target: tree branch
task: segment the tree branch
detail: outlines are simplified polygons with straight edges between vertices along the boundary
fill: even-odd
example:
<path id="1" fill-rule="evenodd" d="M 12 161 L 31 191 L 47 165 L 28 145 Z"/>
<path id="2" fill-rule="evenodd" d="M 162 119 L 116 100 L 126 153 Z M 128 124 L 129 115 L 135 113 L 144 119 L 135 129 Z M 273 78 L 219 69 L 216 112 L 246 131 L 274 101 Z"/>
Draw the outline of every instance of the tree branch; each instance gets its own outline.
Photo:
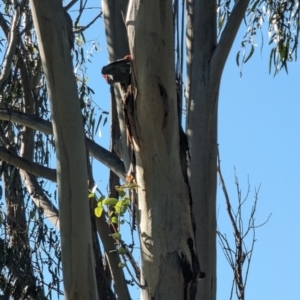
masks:
<path id="1" fill-rule="evenodd" d="M 45 134 L 53 134 L 52 127 L 52 123 L 35 116 L 16 111 L 1 109 L 0 112 L 0 119 L 17 123 L 31 128 L 44 133 Z M 118 157 L 118 156 L 110 152 L 90 139 L 86 138 L 87 146 L 89 150 L 90 155 L 92 156 L 102 163 L 115 173 L 118 177 L 124 181 L 126 181 L 125 176 L 125 168 L 123 163 Z M 28 169 L 25 169 L 29 172 L 32 172 Z M 39 176 L 37 173 L 33 173 Z M 12 164 L 14 162 L 9 162 Z M 26 167 L 26 163 L 24 166 Z"/>
<path id="2" fill-rule="evenodd" d="M 17 35 L 18 31 L 17 29 L 20 17 L 20 8 L 21 7 L 17 6 L 15 8 L 15 12 L 13 18 L 13 20 L 11 26 L 10 34 L 8 35 L 9 43 L 5 57 L 3 63 L 3 68 L 2 72 L 0 76 L 0 91 L 2 88 L 3 84 L 7 79 L 10 73 L 12 60 L 14 55 L 16 51 L 17 41 Z M 0 20 L 1 22 L 1 27 L 3 22 L 3 20 Z M 1 15 L 3 18 L 2 14 Z"/>
<path id="3" fill-rule="evenodd" d="M 103 13 L 101 11 L 94 19 L 85 26 L 81 26 L 73 32 L 78 33 L 79 33 L 84 31 L 90 27 L 92 25 L 93 25 L 96 20 L 101 17 Z"/>
<path id="4" fill-rule="evenodd" d="M 6 109 L 0 109 L 0 120 L 2 120 L 17 123 L 24 126 L 31 128 L 35 130 L 43 132 L 45 134 L 53 134 L 52 127 L 52 123 L 48 121 L 46 121 L 40 118 L 35 115 L 32 115 L 28 114 L 18 111 Z"/>
<path id="5" fill-rule="evenodd" d="M 54 182 L 56 182 L 56 170 L 45 167 L 33 162 L 21 157 L 15 153 L 9 150 L 2 146 L 0 146 L 0 159 L 1 159 L 14 166 L 23 170 L 25 170 L 37 176 L 45 178 Z"/>
<path id="6" fill-rule="evenodd" d="M 226 61 L 235 38 L 249 3 L 249 0 L 240 0 L 236 2 L 236 3 L 221 35 L 221 37 L 212 57 L 211 62 L 211 80 L 215 81 L 219 81 L 221 77 Z"/>
<path id="7" fill-rule="evenodd" d="M 64 8 L 67 12 L 77 1 L 78 3 L 78 0 L 77 0 L 73 0 L 69 2 Z"/>
<path id="8" fill-rule="evenodd" d="M 49 199 L 45 194 L 42 189 L 35 176 L 23 170 L 20 170 L 20 172 L 21 178 L 24 183 L 26 188 L 35 204 L 38 208 L 41 208 L 46 219 L 48 219 L 57 229 L 58 230 L 60 229 L 59 214 L 58 210 L 54 204 Z"/>
<path id="9" fill-rule="evenodd" d="M 126 183 L 125 172 L 126 174 L 125 169 L 123 161 L 118 158 L 118 156 L 110 152 L 90 139 L 86 138 L 87 144 L 87 146 L 89 150 L 90 155 L 92 156 L 109 168 L 112 171 L 121 179 Z"/>

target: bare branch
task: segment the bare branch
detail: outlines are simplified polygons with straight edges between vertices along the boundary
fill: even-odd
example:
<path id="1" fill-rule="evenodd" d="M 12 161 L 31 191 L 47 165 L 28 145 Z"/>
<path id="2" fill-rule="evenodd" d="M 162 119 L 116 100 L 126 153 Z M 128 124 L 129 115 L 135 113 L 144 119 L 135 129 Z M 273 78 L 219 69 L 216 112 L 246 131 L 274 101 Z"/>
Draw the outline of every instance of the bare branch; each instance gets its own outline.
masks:
<path id="1" fill-rule="evenodd" d="M 234 233 L 235 235 L 239 235 L 239 232 L 236 223 L 232 214 L 232 209 L 229 197 L 224 180 L 221 172 L 220 165 L 220 161 L 219 152 L 218 154 L 218 158 L 217 171 L 219 175 L 221 183 L 222 188 L 224 193 L 227 209 L 230 220 L 234 229 Z"/>
<path id="2" fill-rule="evenodd" d="M 103 14 L 101 11 L 94 19 L 85 26 L 81 26 L 73 32 L 78 33 L 85 31 L 87 29 L 92 25 L 93 25 L 98 18 L 102 17 L 102 13 Z"/>
<path id="3" fill-rule="evenodd" d="M 56 182 L 56 170 L 45 167 L 33 162 L 19 156 L 15 153 L 9 150 L 2 146 L 0 146 L 0 158 L 10 164 L 16 167 L 27 171 L 37 176 L 45 178 L 54 182 Z"/>
<path id="4" fill-rule="evenodd" d="M 3 84 L 7 79 L 9 75 L 10 74 L 12 61 L 16 51 L 17 43 L 18 26 L 20 17 L 20 7 L 16 5 L 11 28 L 9 36 L 8 34 L 9 40 L 9 42 L 6 54 L 4 58 L 4 60 L 2 64 L 3 68 L 2 72 L 0 76 L 0 91 L 2 88 Z"/>
<path id="5" fill-rule="evenodd" d="M 77 1 L 78 3 L 78 0 L 77 0 L 73 0 L 69 2 L 64 8 L 67 12 Z"/>
<path id="6" fill-rule="evenodd" d="M 45 194 L 39 184 L 35 176 L 23 170 L 20 170 L 20 174 L 25 186 L 36 206 L 42 209 L 45 217 L 47 219 L 59 230 L 60 228 L 59 218 L 59 214 L 58 210 Z"/>
<path id="7" fill-rule="evenodd" d="M 235 175 L 235 181 L 238 198 L 238 205 L 236 214 L 233 212 L 226 186 L 223 178 L 220 166 L 220 158 L 218 152 L 217 163 L 217 170 L 225 198 L 227 211 L 233 228 L 233 232 L 235 240 L 235 252 L 231 247 L 226 236 L 217 230 L 217 232 L 222 250 L 233 271 L 234 276 L 234 280 L 230 295 L 230 299 L 232 299 L 233 289 L 235 288 L 238 299 L 243 300 L 245 299 L 245 290 L 254 248 L 255 238 L 255 230 L 258 226 L 255 226 L 255 216 L 257 205 L 259 188 L 255 192 L 255 197 L 248 221 L 246 230 L 244 233 L 244 223 L 242 210 L 243 206 L 248 198 L 250 191 L 249 178 L 248 181 L 248 187 L 245 198 L 242 198 L 242 194 L 237 177 Z M 250 250 L 248 251 L 245 241 L 246 236 L 252 231 L 252 241 Z M 246 261 L 246 271 L 243 272 L 243 267 Z M 245 273 L 245 279 L 242 277 Z M 234 259 L 232 253 L 234 253 Z M 267 220 L 268 222 L 270 215 Z"/>
<path id="8" fill-rule="evenodd" d="M 34 115 L 27 114 L 19 111 L 4 109 L 0 109 L 0 119 L 3 120 L 17 123 L 33 129 L 39 131 L 43 132 L 45 134 L 53 134 L 52 127 L 52 123 L 48 121 L 46 121 Z"/>
<path id="9" fill-rule="evenodd" d="M 90 154 L 92 156 L 109 168 L 111 170 L 121 179 L 125 182 L 125 168 L 123 163 L 118 157 L 118 156 L 110 152 L 93 141 L 87 138 L 86 139 L 87 146 Z M 2 109 L 0 112 L 0 119 L 3 120 L 15 122 L 19 124 L 23 125 L 42 132 L 46 134 L 53 134 L 52 127 L 52 123 L 44 120 L 33 115 L 23 113 L 16 111 Z M 27 169 L 28 173 L 30 171 Z"/>
<path id="10" fill-rule="evenodd" d="M 111 170 L 121 179 L 125 182 L 126 181 L 125 174 L 125 170 L 124 163 L 120 160 L 118 156 L 110 152 L 90 139 L 86 138 L 86 140 L 90 155 L 92 156 L 109 168 Z"/>

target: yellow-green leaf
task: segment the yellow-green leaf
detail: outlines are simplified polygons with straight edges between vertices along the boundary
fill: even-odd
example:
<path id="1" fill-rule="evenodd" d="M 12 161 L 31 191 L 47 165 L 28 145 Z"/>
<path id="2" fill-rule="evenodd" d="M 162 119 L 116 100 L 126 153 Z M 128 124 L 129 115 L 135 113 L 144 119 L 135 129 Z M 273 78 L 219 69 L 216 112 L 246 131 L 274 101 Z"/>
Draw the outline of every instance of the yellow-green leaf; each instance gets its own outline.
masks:
<path id="1" fill-rule="evenodd" d="M 128 188 L 132 189 L 133 188 L 137 188 L 140 186 L 138 184 L 134 183 L 130 183 L 129 185 L 128 183 Z"/>
<path id="2" fill-rule="evenodd" d="M 94 210 L 96 217 L 99 217 L 97 218 L 101 217 L 103 211 L 103 207 L 101 206 L 97 206 Z"/>
<path id="3" fill-rule="evenodd" d="M 113 205 L 113 206 L 117 204 L 119 201 L 118 199 L 112 198 L 107 198 L 103 200 L 102 203 L 104 205 Z"/>
<path id="4" fill-rule="evenodd" d="M 93 193 L 89 193 L 88 198 L 94 198 L 95 196 L 95 194 Z"/>
<path id="5" fill-rule="evenodd" d="M 111 219 L 111 222 L 117 224 L 118 224 L 118 218 L 115 216 L 114 215 Z"/>
<path id="6" fill-rule="evenodd" d="M 125 187 L 126 186 L 123 185 L 119 186 L 115 186 L 116 191 L 121 192 L 119 191 L 124 191 Z"/>
<path id="7" fill-rule="evenodd" d="M 125 203 L 123 201 L 119 201 L 115 206 L 115 209 L 116 213 L 121 214 L 122 214 L 126 211 L 127 207 L 128 206 L 123 204 Z"/>
<path id="8" fill-rule="evenodd" d="M 124 197 L 126 194 L 127 193 L 123 190 L 119 190 L 118 193 L 120 197 Z"/>
<path id="9" fill-rule="evenodd" d="M 121 238 L 121 234 L 118 232 L 116 232 L 110 235 L 115 239 L 117 239 L 117 240 Z"/>

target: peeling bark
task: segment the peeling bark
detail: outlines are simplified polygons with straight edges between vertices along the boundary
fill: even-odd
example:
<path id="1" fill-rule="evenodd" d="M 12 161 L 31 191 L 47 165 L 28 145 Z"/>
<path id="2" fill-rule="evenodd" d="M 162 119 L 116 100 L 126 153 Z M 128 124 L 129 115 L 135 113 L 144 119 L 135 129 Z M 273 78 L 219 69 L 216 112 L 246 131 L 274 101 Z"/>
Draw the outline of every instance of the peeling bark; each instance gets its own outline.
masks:
<path id="1" fill-rule="evenodd" d="M 174 64 L 173 37 L 172 1 L 157 1 L 130 1 L 126 22 L 128 32 L 130 51 L 133 58 L 132 86 L 124 100 L 124 105 L 128 129 L 133 146 L 135 157 L 135 175 L 138 186 L 138 223 L 140 235 L 142 262 L 142 274 L 141 283 L 144 287 L 141 292 L 141 299 L 190 299 L 190 292 L 189 285 L 194 275 L 192 256 L 188 241 L 194 240 L 189 193 L 181 168 L 178 114 Z"/>

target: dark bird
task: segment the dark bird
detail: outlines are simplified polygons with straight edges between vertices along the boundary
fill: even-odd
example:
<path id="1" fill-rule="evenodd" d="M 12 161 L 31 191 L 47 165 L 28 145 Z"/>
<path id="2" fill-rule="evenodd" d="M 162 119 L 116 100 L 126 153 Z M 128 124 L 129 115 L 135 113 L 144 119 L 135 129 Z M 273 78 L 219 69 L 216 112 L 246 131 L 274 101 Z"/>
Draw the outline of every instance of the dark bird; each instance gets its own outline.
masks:
<path id="1" fill-rule="evenodd" d="M 101 72 L 106 81 L 111 85 L 115 83 L 120 83 L 123 89 L 127 89 L 131 82 L 131 65 L 132 59 L 130 55 L 128 55 L 124 57 L 124 58 L 111 63 L 103 67 Z"/>

